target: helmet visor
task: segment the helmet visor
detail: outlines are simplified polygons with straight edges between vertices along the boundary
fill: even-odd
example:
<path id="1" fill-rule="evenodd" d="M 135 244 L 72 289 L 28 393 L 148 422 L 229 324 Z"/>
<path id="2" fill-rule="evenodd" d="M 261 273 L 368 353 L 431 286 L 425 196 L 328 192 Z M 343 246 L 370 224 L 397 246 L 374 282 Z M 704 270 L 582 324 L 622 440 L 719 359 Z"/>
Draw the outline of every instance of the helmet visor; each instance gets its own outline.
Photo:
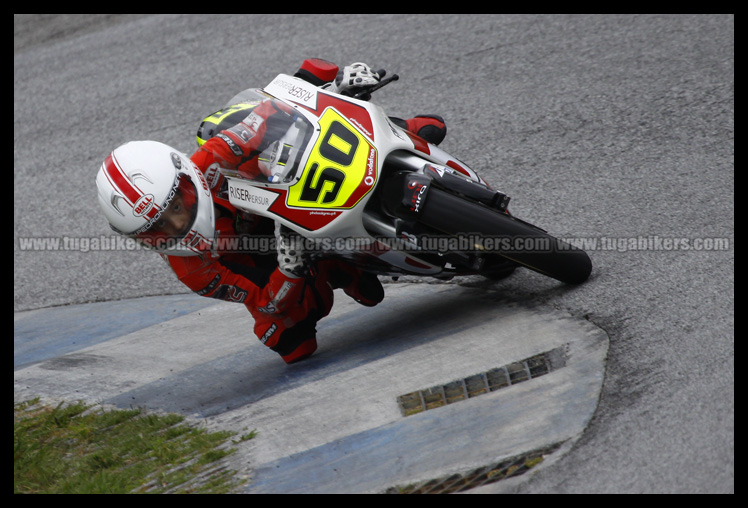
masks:
<path id="1" fill-rule="evenodd" d="M 198 213 L 197 190 L 190 177 L 184 173 L 179 173 L 171 192 L 152 219 L 142 228 L 133 234 L 135 238 L 147 247 L 159 251 L 165 251 L 181 245 L 185 246 L 191 242 L 195 233 L 193 227 Z"/>

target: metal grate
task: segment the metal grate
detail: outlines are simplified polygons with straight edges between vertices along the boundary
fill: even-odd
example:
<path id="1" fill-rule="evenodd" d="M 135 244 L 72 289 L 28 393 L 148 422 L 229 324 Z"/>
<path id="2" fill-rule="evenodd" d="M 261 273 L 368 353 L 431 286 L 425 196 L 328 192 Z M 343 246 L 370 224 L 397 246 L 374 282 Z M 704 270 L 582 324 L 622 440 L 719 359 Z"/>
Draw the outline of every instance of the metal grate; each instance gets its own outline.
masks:
<path id="1" fill-rule="evenodd" d="M 461 379 L 444 384 L 413 392 L 399 396 L 397 400 L 403 416 L 410 416 L 424 411 L 433 409 L 491 392 L 532 379 L 537 378 L 565 365 L 566 350 L 565 346 L 533 356 L 529 358 Z"/>
<path id="2" fill-rule="evenodd" d="M 492 464 L 462 473 L 458 473 L 443 477 L 405 486 L 397 486 L 387 489 L 384 493 L 393 494 L 447 494 L 465 491 L 470 489 L 489 484 L 508 478 L 519 476 L 543 462 L 546 457 L 556 451 L 564 443 L 556 443 L 549 446 L 523 454 Z"/>

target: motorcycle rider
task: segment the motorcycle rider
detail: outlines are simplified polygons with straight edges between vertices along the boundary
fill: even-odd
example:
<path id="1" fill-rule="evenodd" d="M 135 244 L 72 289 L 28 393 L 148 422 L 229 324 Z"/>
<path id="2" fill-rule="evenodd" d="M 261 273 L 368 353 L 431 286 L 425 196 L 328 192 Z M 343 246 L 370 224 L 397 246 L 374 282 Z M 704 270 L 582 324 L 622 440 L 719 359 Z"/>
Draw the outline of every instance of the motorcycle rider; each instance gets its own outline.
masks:
<path id="1" fill-rule="evenodd" d="M 264 148 L 264 137 L 287 115 L 269 101 L 259 105 L 238 125 L 220 132 L 203 143 L 190 158 L 173 148 L 155 141 L 133 141 L 116 148 L 105 160 L 96 177 L 99 203 L 113 230 L 136 240 L 162 255 L 181 282 L 198 295 L 242 303 L 255 319 L 254 332 L 263 343 L 290 364 L 311 356 L 317 348 L 316 323 L 331 311 L 334 289 L 339 288 L 362 305 L 373 306 L 382 301 L 385 293 L 377 277 L 341 261 L 325 260 L 308 267 L 303 256 L 303 238 L 276 225 L 273 220 L 240 212 L 219 192 L 225 180 L 217 168 L 259 171 L 258 156 Z M 377 84 L 381 77 L 362 62 L 342 68 L 322 59 L 307 59 L 294 75 L 331 92 L 350 95 Z M 424 115 L 405 120 L 392 118 L 393 122 L 435 145 L 443 140 L 447 130 L 442 118 L 435 115 Z M 277 251 L 266 254 L 221 249 L 221 238 L 234 238 L 241 235 L 265 236 L 276 239 Z"/>

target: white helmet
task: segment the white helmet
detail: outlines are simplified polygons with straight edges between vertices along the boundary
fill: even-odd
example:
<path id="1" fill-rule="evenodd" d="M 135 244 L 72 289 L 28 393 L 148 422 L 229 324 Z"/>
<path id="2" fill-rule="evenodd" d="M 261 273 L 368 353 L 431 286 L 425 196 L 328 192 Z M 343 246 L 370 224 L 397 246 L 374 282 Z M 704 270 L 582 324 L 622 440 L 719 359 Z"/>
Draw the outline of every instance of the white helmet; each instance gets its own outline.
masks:
<path id="1" fill-rule="evenodd" d="M 209 188 L 201 172 L 188 157 L 167 145 L 153 141 L 132 141 L 117 148 L 106 158 L 97 175 L 98 201 L 113 230 L 136 239 L 148 248 L 168 255 L 185 256 L 196 255 L 212 250 L 215 233 L 214 208 Z"/>

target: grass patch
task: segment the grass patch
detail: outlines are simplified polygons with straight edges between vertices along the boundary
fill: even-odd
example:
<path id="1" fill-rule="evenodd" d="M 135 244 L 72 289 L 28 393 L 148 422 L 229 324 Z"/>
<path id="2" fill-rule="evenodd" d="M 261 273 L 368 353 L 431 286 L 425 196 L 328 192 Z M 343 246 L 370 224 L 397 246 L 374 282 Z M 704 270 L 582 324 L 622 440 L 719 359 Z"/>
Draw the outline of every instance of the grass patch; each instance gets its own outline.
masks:
<path id="1" fill-rule="evenodd" d="M 232 432 L 213 432 L 183 423 L 185 417 L 175 414 L 149 414 L 140 409 L 120 410 L 106 410 L 80 403 L 62 404 L 55 407 L 40 405 L 38 399 L 14 405 L 14 493 L 229 493 L 242 484 L 233 471 L 221 466 L 220 460 L 236 451 L 231 445 L 253 438 L 255 433 L 251 432 L 235 438 Z"/>

